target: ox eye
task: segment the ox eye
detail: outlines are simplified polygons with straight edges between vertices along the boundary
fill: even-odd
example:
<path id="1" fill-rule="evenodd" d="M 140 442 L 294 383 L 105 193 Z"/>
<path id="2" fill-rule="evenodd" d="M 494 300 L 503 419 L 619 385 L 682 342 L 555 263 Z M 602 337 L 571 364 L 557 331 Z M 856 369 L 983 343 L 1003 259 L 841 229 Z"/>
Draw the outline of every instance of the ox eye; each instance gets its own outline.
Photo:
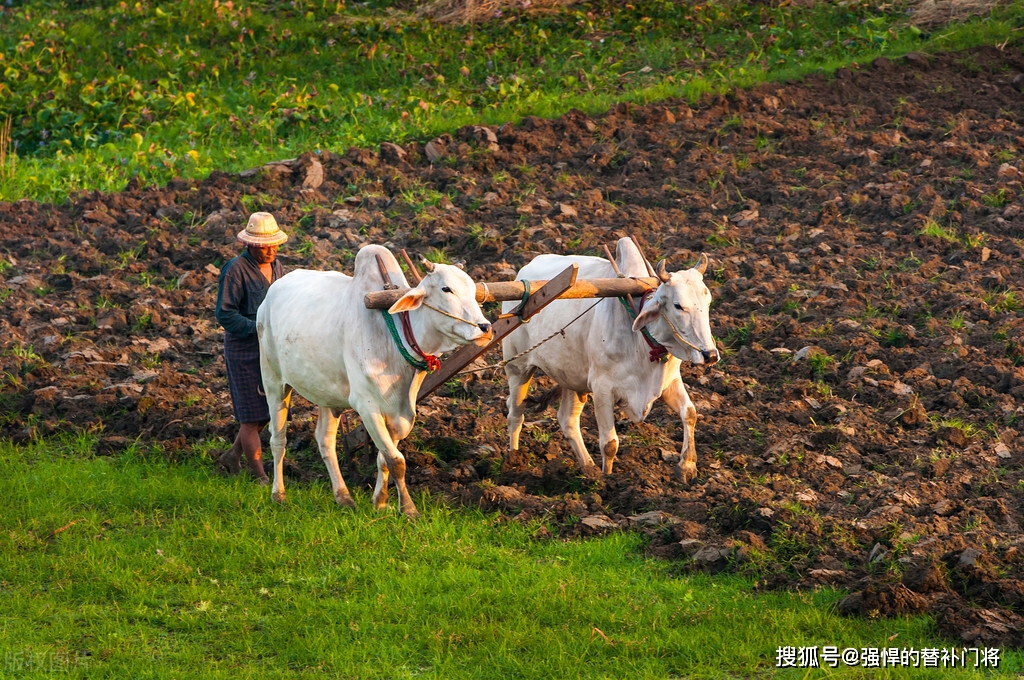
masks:
<path id="1" fill-rule="evenodd" d="M 674 307 L 678 310 L 683 311 L 683 307 L 679 304 L 678 303 L 674 303 Z"/>
<path id="2" fill-rule="evenodd" d="M 443 292 L 448 293 L 452 293 L 452 290 L 447 286 L 443 286 L 442 289 Z"/>

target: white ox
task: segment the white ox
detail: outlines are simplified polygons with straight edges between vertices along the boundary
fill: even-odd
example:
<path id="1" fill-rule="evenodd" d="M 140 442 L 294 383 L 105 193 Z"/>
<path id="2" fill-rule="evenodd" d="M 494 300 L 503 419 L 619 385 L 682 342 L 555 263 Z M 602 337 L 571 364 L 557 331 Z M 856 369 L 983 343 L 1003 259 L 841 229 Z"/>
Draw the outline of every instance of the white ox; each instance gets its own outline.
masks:
<path id="1" fill-rule="evenodd" d="M 408 286 L 395 257 L 384 247 L 368 244 L 357 253 L 353 278 L 339 272 L 295 270 L 274 283 L 257 313 L 263 383 L 270 409 L 270 445 L 274 458 L 273 499 L 282 503 L 285 498 L 283 475 L 288 407 L 293 389 L 319 407 L 315 438 L 329 473 L 336 502 L 346 507 L 355 505 L 340 472 L 336 454 L 336 437 L 342 408 L 354 408 L 378 449 L 376 485 L 372 496 L 376 509 L 387 507 L 389 473 L 394 477 L 402 512 L 411 517 L 419 515 L 405 483 L 406 462 L 396 445 L 410 433 L 416 417 L 416 395 L 427 372 L 413 367 L 401 353 L 386 324 L 382 311 L 364 307 L 364 294 L 381 289 L 383 282 L 374 256 L 380 256 L 394 284 Z M 386 313 L 409 312 L 412 334 L 421 354 L 402 336 L 403 348 L 416 360 L 490 336 L 492 328 L 475 300 L 476 286 L 469 276 L 456 266 L 426 263 L 429 270 L 421 283 L 404 294 Z M 397 328 L 401 328 L 400 319 L 393 317 Z"/>
<path id="2" fill-rule="evenodd" d="M 591 299 L 556 300 L 503 340 L 503 354 L 506 362 L 564 327 L 564 332 L 504 366 L 509 383 L 508 424 L 511 450 L 517 450 L 525 411 L 524 402 L 533 375 L 539 369 L 562 388 L 557 420 L 581 467 L 595 465 L 580 434 L 579 419 L 589 393 L 593 394 L 605 475 L 611 473 L 618 447 L 615 419 L 615 407 L 621 407 L 633 422 L 642 422 L 659 395 L 679 415 L 684 425 L 684 436 L 677 474 L 685 483 L 697 476 L 694 434 L 697 413 L 680 377 L 681 358 L 697 364 L 717 362 L 719 357 L 709 325 L 710 292 L 702 280 L 708 259 L 703 253 L 697 267 L 668 274 L 662 261 L 657 269 L 661 283 L 634 320 L 618 298 L 604 298 L 595 304 Z M 601 257 L 540 255 L 518 272 L 517 279 L 547 280 L 572 263 L 579 264 L 579 279 L 616 277 L 612 264 Z M 616 263 L 625 277 L 645 277 L 649 274 L 642 256 L 630 238 L 621 238 L 616 246 Z M 651 361 L 651 349 L 640 332 L 645 326 L 652 337 L 671 353 L 664 362 Z M 513 308 L 516 303 L 505 303 L 504 312 Z"/>

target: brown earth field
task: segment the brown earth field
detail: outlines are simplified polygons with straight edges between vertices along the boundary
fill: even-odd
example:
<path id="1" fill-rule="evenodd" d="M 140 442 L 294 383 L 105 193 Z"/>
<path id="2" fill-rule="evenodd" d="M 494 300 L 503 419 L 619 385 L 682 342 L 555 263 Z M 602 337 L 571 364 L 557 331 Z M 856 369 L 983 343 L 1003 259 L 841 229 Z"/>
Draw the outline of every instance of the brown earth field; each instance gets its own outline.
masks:
<path id="1" fill-rule="evenodd" d="M 622 528 L 646 533 L 649 553 L 677 562 L 680 569 L 751 574 L 761 588 L 842 587 L 851 591 L 839 611 L 871 617 L 930 611 L 943 633 L 962 645 L 1024 647 L 1024 318 L 1024 167 L 1024 59 L 1018 46 L 875 62 L 821 76 L 708 98 L 695 107 L 681 101 L 618 106 L 598 117 L 572 111 L 558 119 L 462 129 L 429 142 L 303 156 L 238 174 L 215 173 L 202 181 L 79 195 L 65 205 L 0 202 L 0 436 L 20 441 L 78 431 L 95 433 L 101 454 L 141 444 L 175 458 L 190 456 L 199 440 L 227 441 L 235 433 L 221 352 L 222 333 L 213 316 L 219 266 L 240 251 L 234 237 L 252 210 L 270 209 L 293 238 L 280 252 L 286 267 L 348 270 L 361 243 L 380 243 L 415 254 L 464 260 L 476 281 L 505 281 L 539 252 L 598 254 L 622 235 L 636 235 L 652 262 L 666 256 L 671 270 L 693 265 L 702 251 L 712 258 L 705 277 L 714 297 L 710 322 L 724 356 L 719 365 L 682 367 L 697 410 L 698 478 L 685 486 L 671 475 L 683 436 L 680 422 L 660 401 L 643 424 L 619 423 L 621 442 L 616 471 L 608 478 L 578 469 L 550 407 L 530 415 L 519 453 L 508 452 L 504 375 L 490 368 L 460 375 L 421 403 L 417 428 L 401 446 L 408 459 L 410 488 L 522 521 L 542 518 L 557 536 L 584 536 Z M 294 485 L 327 477 L 313 441 L 313 410 L 302 400 L 292 410 L 289 474 Z M 374 457 L 364 449 L 341 455 L 343 471 L 353 489 L 373 486 Z M 587 447 L 597 452 L 597 429 L 589 406 L 582 419 Z M 479 365 L 500 361 L 495 349 Z"/>

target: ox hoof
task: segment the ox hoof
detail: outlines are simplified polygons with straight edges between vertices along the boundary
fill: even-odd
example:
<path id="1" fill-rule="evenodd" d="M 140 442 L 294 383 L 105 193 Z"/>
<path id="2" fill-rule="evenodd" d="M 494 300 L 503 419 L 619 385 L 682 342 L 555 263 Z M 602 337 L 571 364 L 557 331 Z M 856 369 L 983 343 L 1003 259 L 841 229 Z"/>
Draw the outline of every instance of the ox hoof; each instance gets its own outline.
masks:
<path id="1" fill-rule="evenodd" d="M 697 475 L 696 465 L 689 465 L 689 466 L 676 467 L 674 475 L 677 481 L 688 485 L 696 479 Z"/>
<path id="2" fill-rule="evenodd" d="M 272 492 L 272 500 L 277 503 L 282 504 L 286 503 L 286 496 L 284 492 Z"/>
<path id="3" fill-rule="evenodd" d="M 420 518 L 421 514 L 416 507 L 412 507 L 403 510 L 403 514 L 405 515 L 408 520 L 414 521 Z"/>
<path id="4" fill-rule="evenodd" d="M 336 504 L 340 507 L 354 508 L 358 506 L 349 494 L 343 494 L 335 497 Z"/>

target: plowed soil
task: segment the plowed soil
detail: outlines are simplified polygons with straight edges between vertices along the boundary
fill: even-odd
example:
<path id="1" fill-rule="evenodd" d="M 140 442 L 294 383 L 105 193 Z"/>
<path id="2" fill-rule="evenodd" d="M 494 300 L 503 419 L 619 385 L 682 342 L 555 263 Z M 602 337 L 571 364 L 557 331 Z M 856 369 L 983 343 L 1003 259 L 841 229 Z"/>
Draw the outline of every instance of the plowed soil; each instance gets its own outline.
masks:
<path id="1" fill-rule="evenodd" d="M 668 257 L 671 270 L 691 265 L 703 251 L 713 258 L 706 279 L 714 297 L 712 325 L 725 358 L 718 366 L 682 368 L 697 408 L 698 479 L 685 487 L 671 477 L 683 433 L 677 419 L 660 403 L 643 424 L 620 423 L 621 446 L 615 473 L 606 479 L 577 469 L 550 407 L 533 414 L 516 455 L 507 450 L 503 375 L 490 368 L 461 376 L 421 404 L 419 425 L 401 447 L 408 457 L 410 488 L 498 511 L 510 519 L 546 518 L 564 536 L 627 528 L 648 533 L 650 551 L 689 569 L 749 572 L 766 588 L 840 585 L 852 592 L 839 609 L 871 617 L 929 610 L 947 635 L 963 644 L 1023 646 L 1024 400 L 1024 235 L 1022 54 L 1011 48 L 877 61 L 837 73 L 709 98 L 694 108 L 679 100 L 616 108 L 596 117 L 573 111 L 556 120 L 529 119 L 495 128 L 466 128 L 428 143 L 313 154 L 236 175 L 215 173 L 203 181 L 80 195 L 67 204 L 0 203 L 0 400 L 0 435 L 18 440 L 77 430 L 96 432 L 104 453 L 138 442 L 184 457 L 198 440 L 234 436 L 214 303 L 219 265 L 240 251 L 234 239 L 252 210 L 269 209 L 294 237 L 280 252 L 286 267 L 349 270 L 356 250 L 366 242 L 464 260 L 476 281 L 508 280 L 537 253 L 596 253 L 622 235 L 637 235 L 651 260 Z M 291 484 L 326 476 L 312 440 L 312 410 L 300 402 L 291 414 Z M 343 455 L 343 471 L 353 489 L 373 485 L 374 459 L 364 450 Z M 596 426 L 588 406 L 583 422 L 588 446 L 597 453 Z"/>

